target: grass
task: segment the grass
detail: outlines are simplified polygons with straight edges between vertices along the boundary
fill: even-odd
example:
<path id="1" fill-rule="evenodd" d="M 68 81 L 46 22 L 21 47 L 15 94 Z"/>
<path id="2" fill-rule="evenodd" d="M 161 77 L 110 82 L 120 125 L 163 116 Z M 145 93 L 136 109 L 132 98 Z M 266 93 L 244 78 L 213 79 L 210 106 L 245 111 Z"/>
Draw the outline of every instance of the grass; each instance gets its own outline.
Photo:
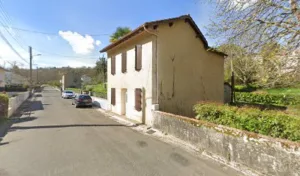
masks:
<path id="1" fill-rule="evenodd" d="M 272 94 L 287 94 L 296 95 L 300 95 L 300 88 L 279 88 L 275 89 L 267 89 L 263 91 L 267 91 L 265 92 Z"/>
<path id="2" fill-rule="evenodd" d="M 75 92 L 76 93 L 80 93 L 81 89 L 77 88 L 67 88 L 64 90 L 69 90 Z"/>
<path id="3" fill-rule="evenodd" d="M 295 115 L 295 116 L 300 118 L 300 105 L 290 105 L 292 106 L 288 106 L 286 111 L 287 113 Z"/>

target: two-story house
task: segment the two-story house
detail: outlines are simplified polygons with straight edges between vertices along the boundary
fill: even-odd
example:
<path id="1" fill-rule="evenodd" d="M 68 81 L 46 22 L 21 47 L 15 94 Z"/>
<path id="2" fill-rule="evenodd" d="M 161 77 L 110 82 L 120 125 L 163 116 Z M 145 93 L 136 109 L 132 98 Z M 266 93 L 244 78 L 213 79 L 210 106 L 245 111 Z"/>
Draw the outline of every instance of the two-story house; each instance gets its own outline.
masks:
<path id="1" fill-rule="evenodd" d="M 188 116 L 193 116 L 193 106 L 200 101 L 208 101 L 223 102 L 224 86 L 224 58 L 225 54 L 215 51 L 209 47 L 205 38 L 189 14 L 175 18 L 167 19 L 157 21 L 147 22 L 115 42 L 103 48 L 100 52 L 107 52 L 108 58 L 108 80 L 107 84 L 108 92 L 109 110 L 137 121 L 151 125 L 152 121 L 152 110 L 158 110 Z"/>
<path id="2" fill-rule="evenodd" d="M 67 73 L 66 73 L 62 75 L 61 84 L 63 90 L 67 89 L 68 88 L 80 88 L 81 86 L 81 79 L 80 75 L 75 73 L 69 72 Z"/>

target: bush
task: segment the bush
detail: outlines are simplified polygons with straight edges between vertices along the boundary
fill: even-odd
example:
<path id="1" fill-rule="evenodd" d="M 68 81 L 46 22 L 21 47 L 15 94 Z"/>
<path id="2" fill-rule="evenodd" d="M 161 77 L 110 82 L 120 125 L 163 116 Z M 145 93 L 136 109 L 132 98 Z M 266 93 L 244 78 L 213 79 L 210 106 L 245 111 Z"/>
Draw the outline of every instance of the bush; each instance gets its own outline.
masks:
<path id="1" fill-rule="evenodd" d="M 250 93 L 236 92 L 235 95 L 235 100 L 238 102 L 256 103 L 265 104 L 285 105 L 295 105 L 300 104 L 300 96 L 294 95 L 273 94 L 261 93 L 262 94 L 254 93 Z"/>
<path id="2" fill-rule="evenodd" d="M 27 87 L 25 85 L 19 84 L 13 84 L 11 85 L 5 85 L 5 91 L 8 92 L 22 92 L 27 91 Z"/>
<path id="3" fill-rule="evenodd" d="M 254 108 L 239 108 L 227 105 L 223 105 L 214 103 L 200 103 L 194 106 L 194 110 L 197 115 L 196 118 L 214 123 L 231 127 L 252 132 L 279 138 L 288 139 L 294 141 L 300 141 L 300 119 L 282 112 L 276 111 L 262 111 L 258 109 Z"/>
<path id="4" fill-rule="evenodd" d="M 8 107 L 9 99 L 7 95 L 5 94 L 0 94 L 0 119 L 4 117 L 7 117 Z"/>
<path id="5" fill-rule="evenodd" d="M 249 86 L 243 85 L 236 85 L 234 89 L 235 89 L 236 92 L 251 92 L 255 91 L 260 87 L 253 85 L 247 85 Z"/>

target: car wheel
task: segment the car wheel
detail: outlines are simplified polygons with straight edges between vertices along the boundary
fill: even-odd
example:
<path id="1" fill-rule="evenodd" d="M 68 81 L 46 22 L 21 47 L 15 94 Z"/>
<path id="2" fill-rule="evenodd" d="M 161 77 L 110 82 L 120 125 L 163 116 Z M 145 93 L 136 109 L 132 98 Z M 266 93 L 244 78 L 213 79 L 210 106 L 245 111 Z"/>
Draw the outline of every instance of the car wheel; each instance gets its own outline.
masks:
<path id="1" fill-rule="evenodd" d="M 75 108 L 78 108 L 79 106 L 75 104 Z"/>
<path id="2" fill-rule="evenodd" d="M 88 107 L 90 108 L 94 107 L 92 106 L 92 105 Z"/>

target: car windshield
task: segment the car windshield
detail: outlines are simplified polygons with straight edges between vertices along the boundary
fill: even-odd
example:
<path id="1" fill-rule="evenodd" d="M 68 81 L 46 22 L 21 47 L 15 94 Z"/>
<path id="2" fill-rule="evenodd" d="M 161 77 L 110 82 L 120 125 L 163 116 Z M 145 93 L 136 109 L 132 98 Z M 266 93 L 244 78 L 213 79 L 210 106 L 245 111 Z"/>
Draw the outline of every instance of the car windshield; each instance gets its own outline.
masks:
<path id="1" fill-rule="evenodd" d="M 80 95 L 79 98 L 82 99 L 93 99 L 88 95 Z"/>
<path id="2" fill-rule="evenodd" d="M 74 93 L 71 91 L 65 91 L 65 93 Z"/>

